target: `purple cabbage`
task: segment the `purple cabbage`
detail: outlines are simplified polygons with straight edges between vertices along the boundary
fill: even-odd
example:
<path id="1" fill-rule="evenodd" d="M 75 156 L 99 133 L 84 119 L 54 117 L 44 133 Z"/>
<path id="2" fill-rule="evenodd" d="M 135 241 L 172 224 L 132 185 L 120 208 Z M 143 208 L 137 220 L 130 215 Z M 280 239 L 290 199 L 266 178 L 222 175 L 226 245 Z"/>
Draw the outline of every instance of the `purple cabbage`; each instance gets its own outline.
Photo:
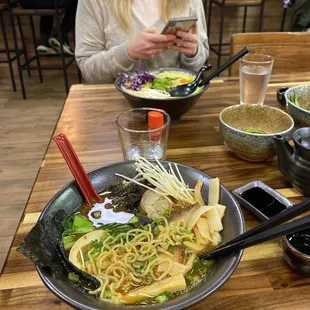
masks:
<path id="1" fill-rule="evenodd" d="M 123 72 L 119 74 L 121 77 L 123 85 L 125 88 L 136 91 L 140 91 L 141 89 L 141 85 L 142 85 L 151 80 L 154 80 L 156 77 L 149 72 L 145 71 L 136 71 L 136 74 L 131 76 L 130 76 L 126 73 Z"/>

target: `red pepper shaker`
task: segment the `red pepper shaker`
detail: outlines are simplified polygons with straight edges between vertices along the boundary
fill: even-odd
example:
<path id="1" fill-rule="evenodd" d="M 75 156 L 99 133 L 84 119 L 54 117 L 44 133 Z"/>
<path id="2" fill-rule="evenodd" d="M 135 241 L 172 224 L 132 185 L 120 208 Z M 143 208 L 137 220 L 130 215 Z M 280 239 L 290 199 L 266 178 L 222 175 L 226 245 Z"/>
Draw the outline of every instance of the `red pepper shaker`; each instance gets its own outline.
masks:
<path id="1" fill-rule="evenodd" d="M 153 130 L 160 127 L 164 126 L 164 114 L 156 111 L 152 111 L 148 113 L 148 126 L 150 130 Z M 162 132 L 163 131 L 159 130 L 151 133 L 150 134 L 150 141 L 159 143 L 161 138 Z"/>

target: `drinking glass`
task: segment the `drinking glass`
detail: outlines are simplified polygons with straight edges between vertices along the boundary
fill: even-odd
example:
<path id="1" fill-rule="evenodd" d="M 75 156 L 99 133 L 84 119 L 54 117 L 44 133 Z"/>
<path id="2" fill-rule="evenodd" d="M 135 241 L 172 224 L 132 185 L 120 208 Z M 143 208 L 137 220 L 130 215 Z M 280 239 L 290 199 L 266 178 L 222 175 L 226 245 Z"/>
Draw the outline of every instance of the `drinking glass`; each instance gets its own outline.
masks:
<path id="1" fill-rule="evenodd" d="M 134 160 L 140 156 L 149 159 L 166 159 L 166 154 L 170 121 L 170 116 L 164 110 L 149 108 L 135 108 L 128 111 L 126 111 L 117 117 L 116 121 L 118 128 L 123 155 L 125 160 Z"/>
<path id="2" fill-rule="evenodd" d="M 239 70 L 240 74 L 240 104 L 263 104 L 265 97 L 267 88 L 272 70 L 274 60 L 272 56 L 268 55 L 260 54 L 248 54 L 243 57 L 240 61 L 240 66 Z"/>

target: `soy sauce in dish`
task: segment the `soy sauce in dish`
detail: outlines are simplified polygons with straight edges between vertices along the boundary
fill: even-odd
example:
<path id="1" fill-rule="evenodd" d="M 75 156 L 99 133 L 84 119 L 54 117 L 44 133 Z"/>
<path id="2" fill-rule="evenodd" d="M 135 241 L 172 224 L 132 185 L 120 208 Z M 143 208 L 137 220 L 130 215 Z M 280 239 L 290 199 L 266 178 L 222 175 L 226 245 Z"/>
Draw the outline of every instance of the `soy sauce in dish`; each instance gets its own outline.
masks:
<path id="1" fill-rule="evenodd" d="M 240 196 L 269 218 L 278 214 L 286 209 L 286 207 L 275 198 L 262 189 L 258 187 L 254 187 L 248 190 L 247 190 L 240 194 Z"/>
<path id="2" fill-rule="evenodd" d="M 310 231 L 309 229 L 299 232 L 292 235 L 288 235 L 287 238 L 289 242 L 294 248 L 303 253 L 307 255 L 310 255 Z"/>

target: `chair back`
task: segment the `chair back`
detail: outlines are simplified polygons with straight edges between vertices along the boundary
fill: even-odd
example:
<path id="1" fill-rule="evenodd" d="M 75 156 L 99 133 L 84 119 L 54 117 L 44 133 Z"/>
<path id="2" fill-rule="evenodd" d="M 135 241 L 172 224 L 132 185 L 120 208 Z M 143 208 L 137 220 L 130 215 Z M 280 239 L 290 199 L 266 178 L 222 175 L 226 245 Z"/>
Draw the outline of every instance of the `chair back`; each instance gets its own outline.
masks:
<path id="1" fill-rule="evenodd" d="M 260 5 L 264 4 L 265 0 L 225 0 L 225 4 L 230 5 L 239 5 L 237 6 L 242 5 L 240 6 L 245 5 Z M 221 0 L 222 3 L 224 3 L 224 0 Z"/>
<path id="2" fill-rule="evenodd" d="M 310 32 L 263 32 L 261 33 L 246 33 L 236 34 L 232 36 L 231 53 L 233 55 L 235 54 L 245 46 L 249 47 L 252 53 L 268 54 L 274 57 L 274 64 L 272 74 L 282 74 L 298 72 L 310 72 L 310 63 L 309 59 L 310 51 Z M 230 69 L 230 76 L 236 76 L 239 74 L 239 63 L 235 63 Z"/>

